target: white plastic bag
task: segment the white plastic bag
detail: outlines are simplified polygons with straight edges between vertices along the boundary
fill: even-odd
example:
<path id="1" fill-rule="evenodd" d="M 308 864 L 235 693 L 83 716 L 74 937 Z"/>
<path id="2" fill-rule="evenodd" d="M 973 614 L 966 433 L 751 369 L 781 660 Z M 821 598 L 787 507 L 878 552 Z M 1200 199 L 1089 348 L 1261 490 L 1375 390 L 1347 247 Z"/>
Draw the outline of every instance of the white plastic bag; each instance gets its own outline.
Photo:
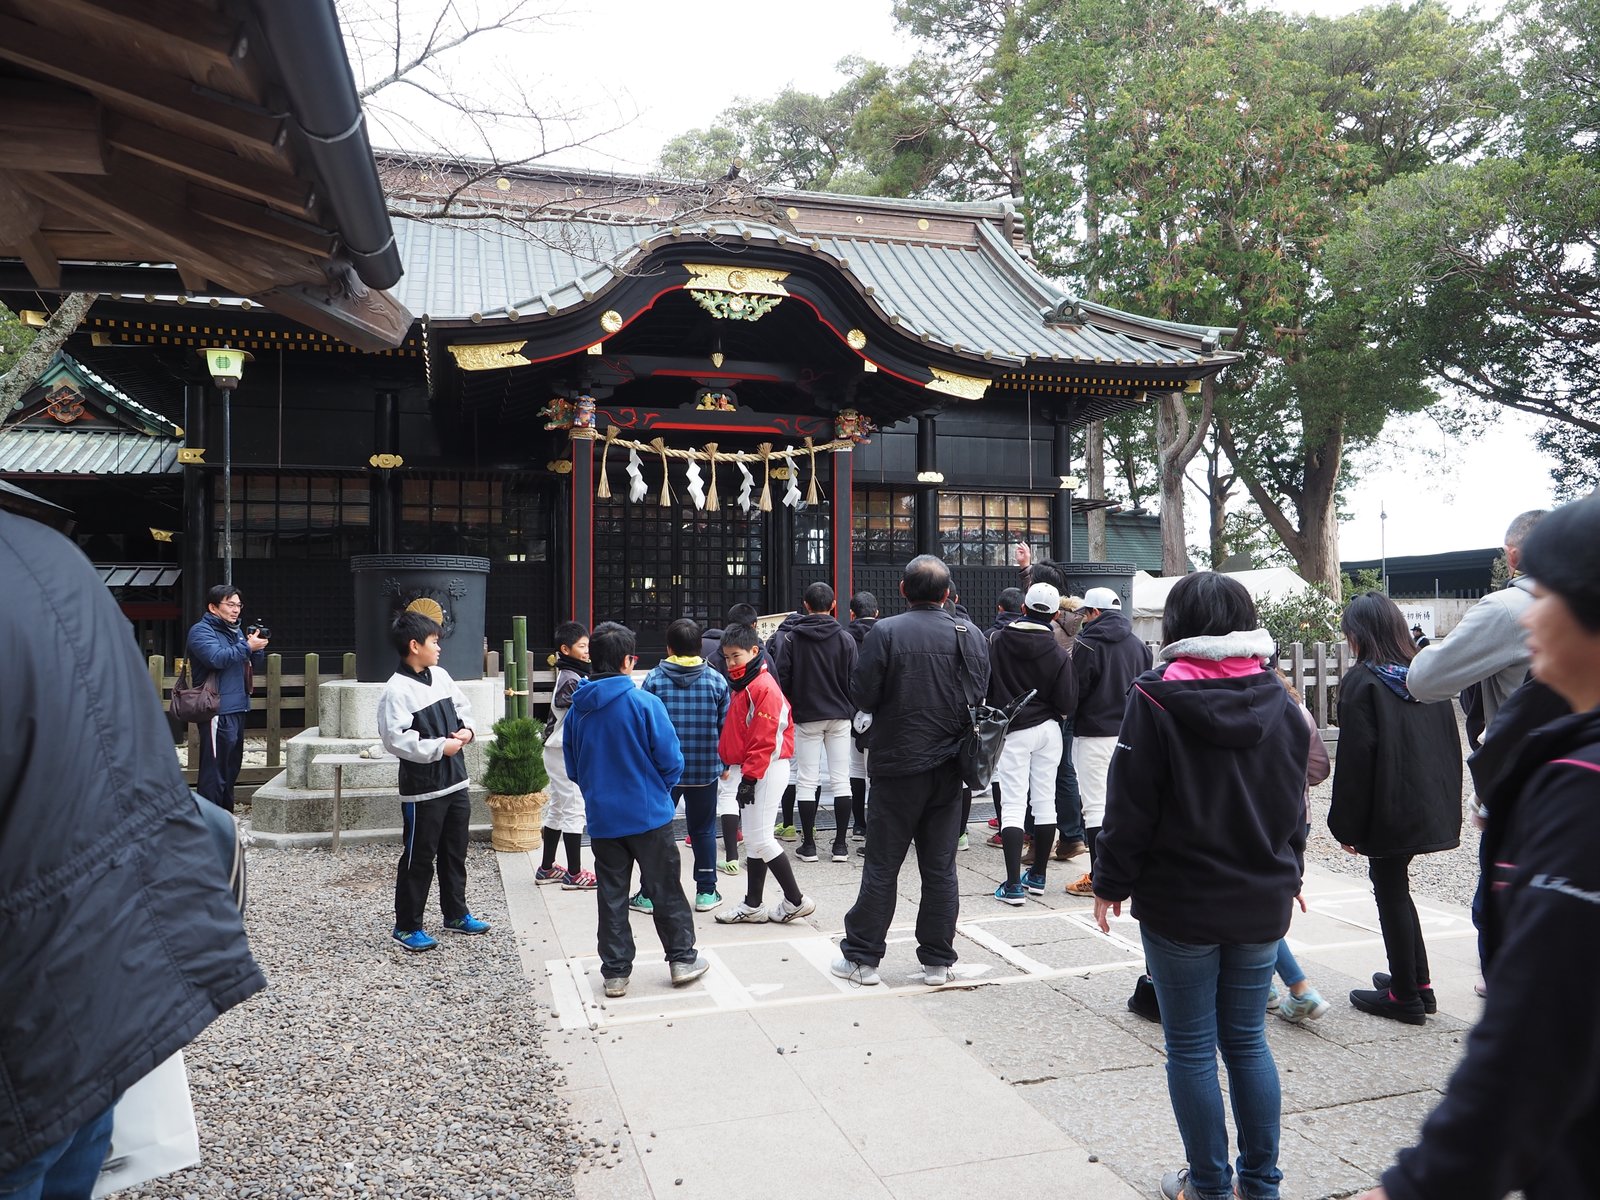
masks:
<path id="1" fill-rule="evenodd" d="M 111 1145 L 91 1196 L 96 1199 L 200 1163 L 198 1134 L 181 1050 L 133 1085 L 119 1099 L 114 1109 Z"/>

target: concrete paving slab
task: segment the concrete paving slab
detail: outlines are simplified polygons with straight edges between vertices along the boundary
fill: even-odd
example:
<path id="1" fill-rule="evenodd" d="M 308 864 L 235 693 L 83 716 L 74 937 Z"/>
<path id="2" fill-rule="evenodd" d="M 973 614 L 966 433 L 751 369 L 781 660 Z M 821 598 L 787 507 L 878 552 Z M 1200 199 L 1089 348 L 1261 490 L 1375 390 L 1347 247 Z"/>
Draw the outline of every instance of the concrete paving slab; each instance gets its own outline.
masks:
<path id="1" fill-rule="evenodd" d="M 1153 1194 L 1163 1173 L 1184 1165 L 1183 1147 L 1169 1101 L 1164 1065 L 1148 1065 L 1121 1070 L 1076 1074 L 1016 1089 L 1022 1097 L 1069 1137 L 1087 1148 L 1144 1195 Z"/>
<path id="2" fill-rule="evenodd" d="M 608 1085 L 571 1091 L 566 1094 L 569 1113 L 581 1150 L 573 1180 L 576 1200 L 652 1200 L 652 1191 L 634 1149 L 634 1141 L 622 1115 L 616 1094 Z"/>
<path id="3" fill-rule="evenodd" d="M 888 1176 L 883 1181 L 896 1200 L 926 1200 L 930 1197 L 976 1196 L 981 1195 L 1012 1196 L 1053 1195 L 1070 1180 L 1070 1191 L 1059 1191 L 1075 1200 L 1135 1200 L 1149 1195 L 1148 1191 L 1135 1191 L 1103 1163 L 1089 1163 L 1087 1150 L 1079 1149 L 996 1156 L 987 1161 Z"/>
<path id="4" fill-rule="evenodd" d="M 788 1113 L 780 1117 L 748 1116 L 709 1124 L 704 1117 L 688 1126 L 662 1130 L 652 1139 L 648 1131 L 635 1131 L 634 1144 L 654 1196 L 676 1200 L 725 1200 L 729 1197 L 759 1197 L 763 1200 L 816 1200 L 820 1197 L 848 1197 L 852 1200 L 887 1200 L 892 1195 L 829 1117 L 813 1106 L 808 1110 Z M 737 1107 L 744 1108 L 742 1089 Z"/>
<path id="5" fill-rule="evenodd" d="M 686 1086 L 687 1073 L 697 1064 L 721 1074 L 738 1077 L 737 1106 L 742 1118 L 815 1111 L 816 1099 L 792 1069 L 792 1061 L 776 1053 L 776 1045 L 746 1012 L 736 1012 L 626 1027 L 601 1040 L 600 1051 L 629 1122 L 635 1130 L 647 1133 L 705 1125 L 706 1108 L 692 1101 L 704 1091 Z"/>
<path id="6" fill-rule="evenodd" d="M 1104 1019 L 1040 982 L 1013 986 L 934 994 L 911 1000 L 913 1007 L 941 1030 L 960 1041 L 1005 1082 L 1013 1082 L 1159 1064 L 1163 1058 L 1149 1045 L 1106 1023 Z"/>
<path id="7" fill-rule="evenodd" d="M 873 1048 L 889 1042 L 934 1037 L 943 1031 L 912 998 L 896 996 L 879 1003 L 852 1004 L 845 1008 L 822 1002 L 758 1009 L 753 1014 L 755 1021 L 775 1044 L 798 1049 L 803 1053 L 859 1047 Z"/>
<path id="8" fill-rule="evenodd" d="M 1398 1149 L 1414 1144 L 1422 1123 L 1437 1105 L 1441 1094 L 1431 1088 L 1355 1104 L 1339 1106 L 1286 1118 L 1286 1126 L 1331 1151 L 1363 1173 L 1365 1178 L 1355 1186 L 1371 1186 L 1381 1172 L 1393 1163 Z"/>
<path id="9" fill-rule="evenodd" d="M 870 1047 L 850 1047 L 798 1055 L 790 1062 L 821 1105 L 877 1175 L 883 1176 L 971 1162 L 985 1162 L 994 1156 L 996 1147 L 1026 1147 L 1037 1150 L 1074 1148 L 1057 1128 L 1024 1103 L 977 1060 L 942 1036 Z M 930 1137 L 930 1131 L 945 1131 L 953 1136 Z"/>

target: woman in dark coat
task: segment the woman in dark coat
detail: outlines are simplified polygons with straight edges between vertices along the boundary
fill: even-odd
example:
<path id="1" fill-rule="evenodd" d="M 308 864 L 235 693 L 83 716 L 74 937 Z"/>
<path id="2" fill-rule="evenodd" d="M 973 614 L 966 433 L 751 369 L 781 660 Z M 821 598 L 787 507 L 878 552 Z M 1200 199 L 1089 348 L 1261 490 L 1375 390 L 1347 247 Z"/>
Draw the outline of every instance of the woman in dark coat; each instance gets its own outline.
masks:
<path id="1" fill-rule="evenodd" d="M 1442 1100 L 1424 1124 L 1417 1146 L 1403 1150 L 1367 1200 L 1496 1200 L 1517 1189 L 1530 1200 L 1569 1200 L 1596 1195 L 1595 1148 L 1600 1122 L 1600 1023 L 1594 1019 L 1593 999 L 1600 985 L 1600 821 L 1600 496 L 1555 509 L 1527 536 L 1521 562 L 1533 582 L 1534 601 L 1522 613 L 1533 675 L 1571 711 L 1527 730 L 1491 777 L 1476 776 L 1488 802 L 1487 860 L 1492 866 L 1483 930 L 1488 997 Z"/>
<path id="2" fill-rule="evenodd" d="M 1328 828 L 1348 853 L 1367 856 L 1390 970 L 1373 975 L 1374 988 L 1351 991 L 1350 1002 L 1362 1011 L 1416 1025 L 1424 1024 L 1426 1012 L 1435 1010 L 1425 945 L 1409 889 L 1408 869 L 1414 856 L 1457 848 L 1462 812 L 1462 752 L 1453 709 L 1449 701 L 1421 704 L 1406 691 L 1407 672 L 1416 650 L 1397 605 L 1375 591 L 1358 597 L 1344 611 L 1341 628 L 1359 662 L 1342 680 L 1339 691 L 1339 740 Z"/>

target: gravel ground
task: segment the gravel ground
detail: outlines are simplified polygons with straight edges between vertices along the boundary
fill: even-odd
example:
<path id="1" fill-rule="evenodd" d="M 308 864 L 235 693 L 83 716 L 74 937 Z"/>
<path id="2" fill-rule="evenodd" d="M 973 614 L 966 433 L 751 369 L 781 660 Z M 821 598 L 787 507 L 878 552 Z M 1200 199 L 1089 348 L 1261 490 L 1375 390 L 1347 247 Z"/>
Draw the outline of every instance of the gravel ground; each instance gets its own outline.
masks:
<path id="1" fill-rule="evenodd" d="M 492 850 L 476 844 L 468 852 L 468 902 L 497 928 L 475 939 L 440 932 L 441 946 L 430 954 L 410 955 L 390 942 L 395 846 L 348 845 L 338 860 L 324 852 L 250 849 L 247 924 L 254 952 L 271 987 L 215 1021 L 185 1052 L 203 1155 L 202 1165 L 122 1194 L 142 1198 L 285 1197 L 511 1197 L 542 1200 L 574 1196 L 571 1179 L 578 1152 L 565 1103 L 553 1090 L 561 1081 L 542 1047 L 549 1012 L 535 1001 L 516 954 Z M 427 917 L 432 928 L 441 922 L 436 906 Z"/>
<path id="2" fill-rule="evenodd" d="M 1415 895 L 1469 907 L 1479 876 L 1478 853 L 1480 834 L 1466 817 L 1473 794 L 1471 778 L 1463 767 L 1463 820 L 1460 846 L 1454 850 L 1421 856 L 1414 859 L 1410 869 L 1411 891 Z M 1328 831 L 1327 818 L 1332 792 L 1332 778 L 1311 790 L 1312 829 L 1307 851 L 1308 861 L 1333 872 L 1367 878 L 1367 859 L 1346 854 Z M 1461 733 L 1464 755 L 1467 749 L 1463 727 Z"/>

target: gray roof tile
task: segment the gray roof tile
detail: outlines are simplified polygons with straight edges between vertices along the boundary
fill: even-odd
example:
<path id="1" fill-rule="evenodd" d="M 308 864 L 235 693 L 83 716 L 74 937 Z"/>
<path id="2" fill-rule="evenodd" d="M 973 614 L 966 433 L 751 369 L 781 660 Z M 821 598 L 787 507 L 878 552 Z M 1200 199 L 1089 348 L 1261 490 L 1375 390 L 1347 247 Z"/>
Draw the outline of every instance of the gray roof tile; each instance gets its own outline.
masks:
<path id="1" fill-rule="evenodd" d="M 722 218 L 675 226 L 556 220 L 531 223 L 531 236 L 492 219 L 417 220 L 396 216 L 394 226 L 406 273 L 394 293 L 411 312 L 449 323 L 478 316 L 504 318 L 509 308 L 534 321 L 587 303 L 640 264 L 659 236 L 706 240 L 708 256 L 723 258 L 748 244 L 803 245 L 843 266 L 886 320 L 937 345 L 980 357 L 990 350 L 999 363 L 1059 360 L 1180 367 L 1200 361 L 1229 362 L 1236 356 L 1224 353 L 1203 354 L 1182 346 L 1203 331 L 1136 317 L 1097 305 L 1082 304 L 1083 324 L 1050 323 L 1045 317 L 1074 298 L 1040 274 L 995 231 L 979 221 L 977 246 L 961 246 L 833 236 L 808 239 L 759 221 Z M 1095 324 L 1097 315 L 1149 328 L 1147 337 Z"/>
<path id="2" fill-rule="evenodd" d="M 0 471 L 17 474 L 96 475 L 178 474 L 181 470 L 176 458 L 180 443 L 175 439 L 139 435 L 133 432 L 109 433 L 43 429 L 13 428 L 0 435 Z"/>

